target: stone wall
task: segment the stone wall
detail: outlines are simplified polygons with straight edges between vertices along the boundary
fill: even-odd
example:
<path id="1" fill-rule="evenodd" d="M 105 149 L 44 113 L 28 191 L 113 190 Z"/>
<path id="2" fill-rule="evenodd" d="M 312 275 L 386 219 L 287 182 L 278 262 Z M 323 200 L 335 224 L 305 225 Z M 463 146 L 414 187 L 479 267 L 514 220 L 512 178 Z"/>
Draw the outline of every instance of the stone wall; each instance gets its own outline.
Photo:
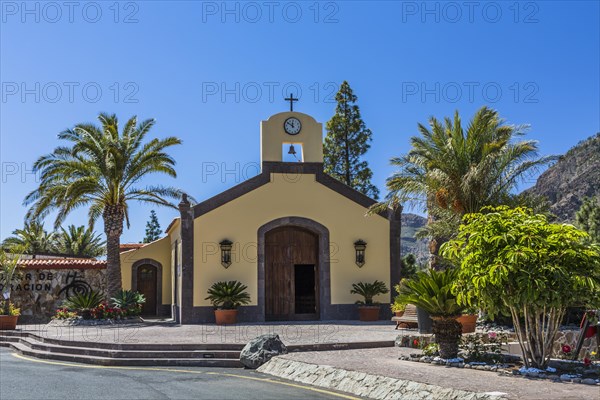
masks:
<path id="1" fill-rule="evenodd" d="M 347 392 L 366 398 L 381 400 L 401 399 L 406 400 L 432 400 L 455 399 L 484 400 L 499 400 L 505 398 L 491 393 L 477 393 L 407 380 L 383 376 L 356 371 L 347 370 L 326 365 L 311 364 L 292 360 L 279 356 L 272 359 L 257 369 L 259 372 L 309 385 Z"/>
<path id="2" fill-rule="evenodd" d="M 25 269 L 21 271 L 21 279 L 12 285 L 11 299 L 21 310 L 21 316 L 18 323 L 44 323 L 49 321 L 64 300 L 78 293 L 85 293 L 91 290 L 98 291 L 104 291 L 106 286 L 106 269 Z"/>
<path id="3" fill-rule="evenodd" d="M 555 337 L 553 349 L 553 357 L 559 357 L 563 355 L 562 350 L 562 345 L 567 345 L 571 347 L 571 349 L 575 350 L 577 345 L 577 341 L 580 334 L 580 330 L 566 330 L 562 331 L 559 331 Z M 583 345 L 581 352 L 579 354 L 579 358 L 581 359 L 585 357 L 591 358 L 591 352 L 596 351 L 598 346 L 596 336 L 589 338 L 585 339 Z"/>

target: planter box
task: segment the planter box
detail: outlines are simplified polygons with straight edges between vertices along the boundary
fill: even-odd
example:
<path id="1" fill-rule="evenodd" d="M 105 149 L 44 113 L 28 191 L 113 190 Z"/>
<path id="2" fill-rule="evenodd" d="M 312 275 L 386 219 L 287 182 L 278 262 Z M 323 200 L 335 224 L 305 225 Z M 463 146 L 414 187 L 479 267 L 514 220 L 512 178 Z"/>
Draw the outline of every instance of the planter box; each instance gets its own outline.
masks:
<path id="1" fill-rule="evenodd" d="M 235 324 L 237 321 L 237 314 L 238 310 L 215 310 L 215 314 L 216 324 L 219 325 L 224 325 Z"/>
<path id="2" fill-rule="evenodd" d="M 0 315 L 0 330 L 12 330 L 16 329 L 17 322 L 18 318 L 18 316 L 14 316 Z"/>
<path id="3" fill-rule="evenodd" d="M 462 333 L 474 333 L 476 329 L 476 324 L 478 316 L 475 314 L 464 314 L 457 318 L 456 319 L 462 326 Z"/>
<path id="4" fill-rule="evenodd" d="M 380 306 L 360 306 L 358 307 L 359 315 L 359 320 L 362 321 L 366 322 L 373 321 L 379 321 Z"/>

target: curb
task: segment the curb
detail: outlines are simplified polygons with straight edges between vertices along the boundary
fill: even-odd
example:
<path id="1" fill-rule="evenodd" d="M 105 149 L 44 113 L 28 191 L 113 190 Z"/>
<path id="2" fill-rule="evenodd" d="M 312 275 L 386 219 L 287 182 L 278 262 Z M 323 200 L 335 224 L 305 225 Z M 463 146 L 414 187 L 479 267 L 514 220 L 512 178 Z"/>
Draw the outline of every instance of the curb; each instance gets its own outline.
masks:
<path id="1" fill-rule="evenodd" d="M 274 357 L 256 371 L 301 383 L 349 393 L 359 396 L 374 399 L 391 399 L 414 400 L 437 399 L 486 400 L 500 400 L 506 398 L 493 394 L 472 392 L 394 378 L 337 368 L 326 365 L 311 364 L 287 359 L 283 357 Z"/>

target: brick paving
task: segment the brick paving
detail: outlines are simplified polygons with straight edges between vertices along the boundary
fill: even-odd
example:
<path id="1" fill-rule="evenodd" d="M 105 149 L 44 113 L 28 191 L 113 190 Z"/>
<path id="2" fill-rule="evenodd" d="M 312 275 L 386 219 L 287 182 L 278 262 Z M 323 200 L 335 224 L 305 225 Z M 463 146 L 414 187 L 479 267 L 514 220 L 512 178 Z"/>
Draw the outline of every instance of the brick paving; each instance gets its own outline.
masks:
<path id="1" fill-rule="evenodd" d="M 546 380 L 538 380 L 527 378 L 508 376 L 493 372 L 454 368 L 397 360 L 402 355 L 407 355 L 416 350 L 404 348 L 377 348 L 352 350 L 291 353 L 278 357 L 313 364 L 326 365 L 342 369 L 435 385 L 472 392 L 481 393 L 499 392 L 505 393 L 504 397 L 515 399 L 600 399 L 600 387 L 573 383 L 557 383 Z"/>
<path id="2" fill-rule="evenodd" d="M 82 326 L 20 325 L 20 329 L 47 338 L 77 341 L 87 341 L 109 343 L 140 343 L 144 344 L 165 343 L 175 344 L 186 343 L 198 344 L 207 343 L 224 343 L 245 344 L 260 334 L 277 333 L 286 345 L 369 342 L 393 341 L 402 331 L 394 329 L 395 324 L 389 321 L 381 321 L 370 323 L 364 323 L 357 321 L 333 321 L 331 322 L 312 322 L 241 324 L 226 326 L 217 326 L 213 324 L 180 326 L 170 323 L 158 323 L 138 325 Z M 415 329 L 409 332 L 416 333 Z"/>

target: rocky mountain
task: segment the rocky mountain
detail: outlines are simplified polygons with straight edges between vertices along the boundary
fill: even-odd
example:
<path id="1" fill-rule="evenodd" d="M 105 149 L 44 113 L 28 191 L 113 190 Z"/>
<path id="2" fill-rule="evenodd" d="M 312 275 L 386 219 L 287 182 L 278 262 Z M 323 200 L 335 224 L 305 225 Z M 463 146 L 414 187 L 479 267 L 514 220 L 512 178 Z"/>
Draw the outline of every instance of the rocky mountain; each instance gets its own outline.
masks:
<path id="1" fill-rule="evenodd" d="M 401 254 L 404 256 L 410 253 L 414 254 L 418 263 L 427 263 L 429 251 L 428 250 L 428 240 L 416 239 L 414 235 L 418 229 L 424 227 L 427 221 L 425 217 L 410 213 L 403 213 L 401 219 L 401 224 L 402 228 L 401 235 Z"/>
<path id="2" fill-rule="evenodd" d="M 550 204 L 550 210 L 557 216 L 559 221 L 572 222 L 585 197 L 600 196 L 600 133 L 579 143 L 562 156 L 557 163 L 552 166 L 539 176 L 535 185 L 526 191 L 527 192 L 546 197 Z"/>

